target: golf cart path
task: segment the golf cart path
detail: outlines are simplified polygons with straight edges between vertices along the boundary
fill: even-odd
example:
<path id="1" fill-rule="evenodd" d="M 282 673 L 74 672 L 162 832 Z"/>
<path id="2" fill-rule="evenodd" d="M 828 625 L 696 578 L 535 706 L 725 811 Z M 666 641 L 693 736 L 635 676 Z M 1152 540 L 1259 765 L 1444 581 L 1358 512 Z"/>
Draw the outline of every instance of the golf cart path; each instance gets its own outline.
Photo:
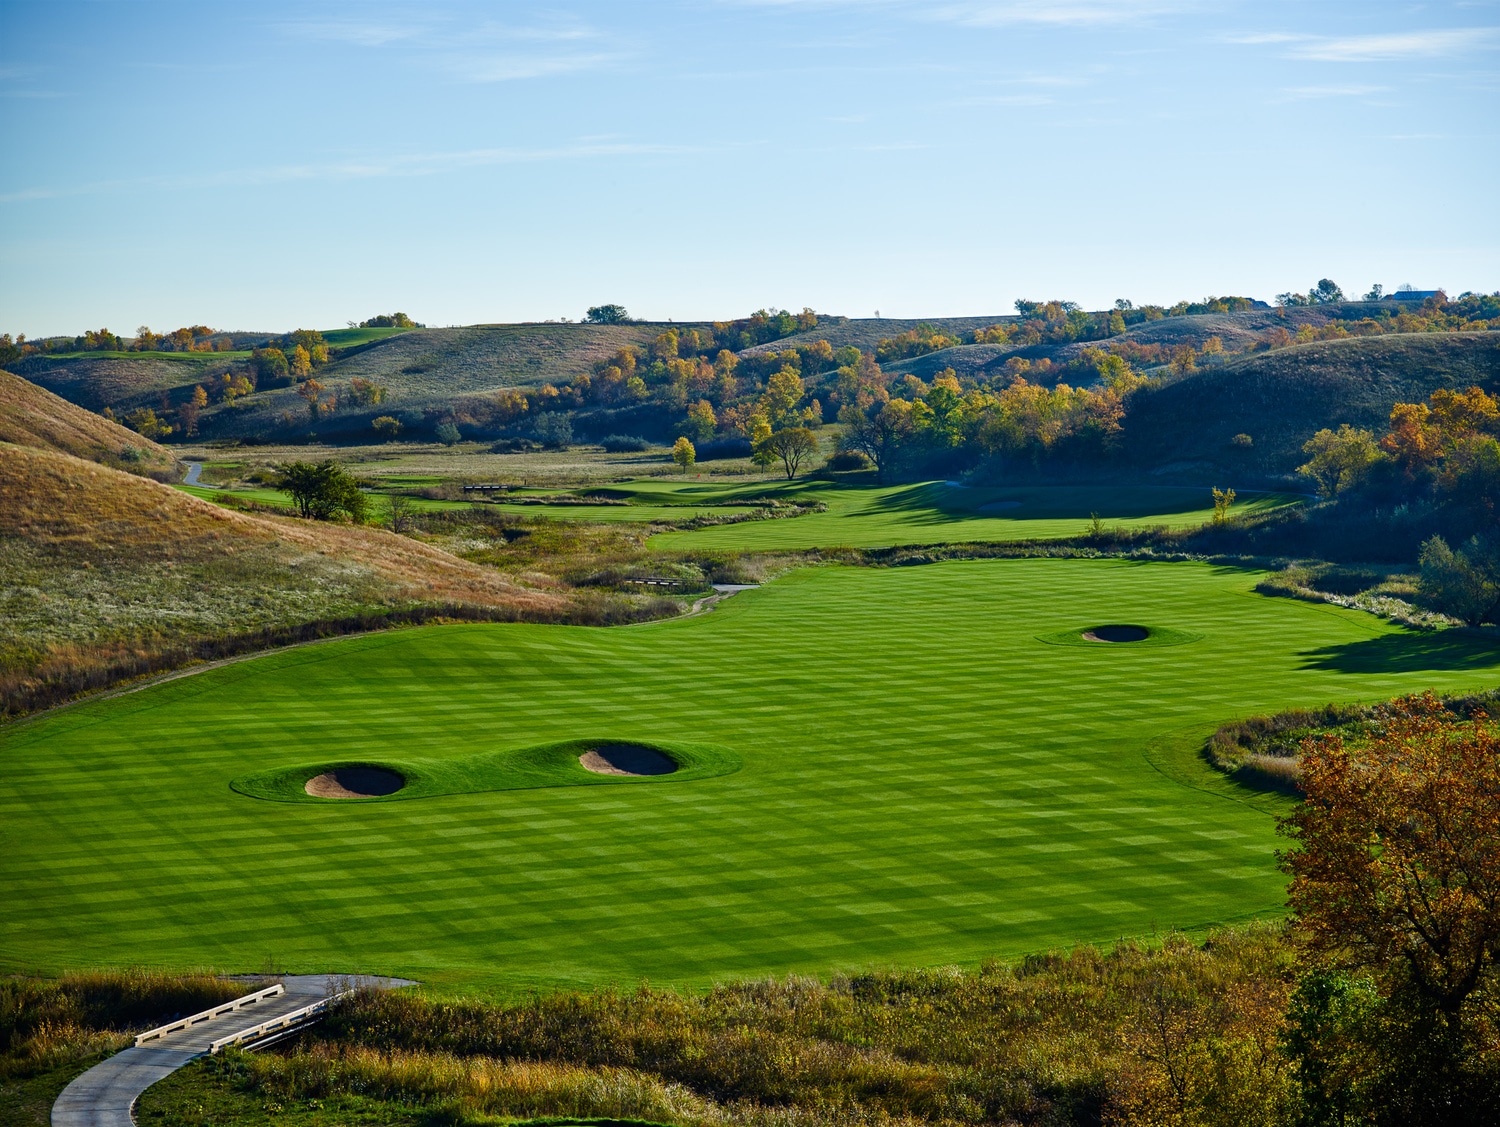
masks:
<path id="1" fill-rule="evenodd" d="M 245 1002 L 238 1008 L 202 1020 L 125 1049 L 78 1076 L 60 1094 L 51 1111 L 51 1127 L 134 1127 L 133 1108 L 140 1093 L 196 1058 L 210 1053 L 215 1042 L 236 1036 L 320 1002 L 339 990 L 362 986 L 388 989 L 415 984 L 406 980 L 328 975 L 286 976 L 282 981 L 285 993 Z"/>

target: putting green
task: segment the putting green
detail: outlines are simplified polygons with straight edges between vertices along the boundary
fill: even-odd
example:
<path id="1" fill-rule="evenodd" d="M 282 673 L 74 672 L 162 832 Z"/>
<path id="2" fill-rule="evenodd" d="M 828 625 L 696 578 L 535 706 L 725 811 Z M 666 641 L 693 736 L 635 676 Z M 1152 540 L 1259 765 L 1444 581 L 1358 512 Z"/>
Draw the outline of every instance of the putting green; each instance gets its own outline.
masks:
<path id="1" fill-rule="evenodd" d="M 707 616 L 610 629 L 509 625 L 442 626 L 365 636 L 289 650 L 49 715 L 0 735 L 0 971 L 138 964 L 392 972 L 452 987 L 637 981 L 699 985 L 717 978 L 893 963 L 941 964 L 1277 912 L 1283 900 L 1272 817 L 1287 800 L 1243 791 L 1202 767 L 1193 752 L 1213 726 L 1235 715 L 1414 691 L 1492 688 L 1500 674 L 1500 652 L 1466 636 L 1408 632 L 1355 612 L 1252 594 L 1256 574 L 1194 563 L 1030 559 L 957 562 L 906 569 L 808 569 L 728 600 Z M 373 801 L 271 802 L 234 792 L 231 780 L 281 767 L 354 762 L 449 761 L 599 736 L 648 744 L 701 743 L 728 749 L 744 762 L 734 773 Z M 1049 645 L 1038 637 L 1124 622 L 1197 636 L 1178 645 Z"/>

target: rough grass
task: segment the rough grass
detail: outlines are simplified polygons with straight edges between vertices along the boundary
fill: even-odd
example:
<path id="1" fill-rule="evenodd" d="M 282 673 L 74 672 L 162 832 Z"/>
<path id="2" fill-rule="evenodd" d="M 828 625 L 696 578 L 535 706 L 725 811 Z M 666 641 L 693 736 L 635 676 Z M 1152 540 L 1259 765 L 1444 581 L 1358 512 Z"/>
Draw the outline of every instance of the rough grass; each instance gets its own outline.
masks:
<path id="1" fill-rule="evenodd" d="M 650 1120 L 705 1127 L 779 1125 L 1162 1122 L 1234 1122 L 1253 1127 L 1290 1108 L 1293 1076 L 1276 1040 L 1295 969 L 1292 949 L 1274 927 L 1221 931 L 1202 947 L 1173 935 L 1160 948 L 1130 944 L 1037 956 L 1012 964 L 990 960 L 977 970 L 890 970 L 818 979 L 786 978 L 724 984 L 696 997 L 660 989 L 547 994 L 512 1004 L 434 1001 L 407 993 L 357 996 L 318 1030 L 282 1052 L 205 1062 L 151 1090 L 140 1103 L 144 1121 L 203 1105 L 234 1121 L 270 1109 L 299 1123 L 319 1116 L 430 1115 L 471 1122 L 488 1116 Z"/>
<path id="2" fill-rule="evenodd" d="M 0 1078 L 25 1077 L 66 1063 L 75 1058 L 121 1047 L 128 1041 L 122 1034 L 144 1030 L 232 999 L 246 992 L 245 984 L 207 975 L 177 975 L 145 970 L 71 972 L 54 979 L 0 977 Z"/>
<path id="3" fill-rule="evenodd" d="M 1299 794 L 1300 757 L 1305 740 L 1336 735 L 1357 746 L 1374 735 L 1387 718 L 1389 702 L 1374 704 L 1329 704 L 1317 709 L 1295 709 L 1232 721 L 1218 728 L 1204 745 L 1203 754 L 1213 766 L 1246 784 Z M 1473 719 L 1478 713 L 1492 718 L 1500 713 L 1500 689 L 1490 691 L 1442 698 L 1441 703 L 1455 721 Z"/>
<path id="4" fill-rule="evenodd" d="M 1271 816 L 1283 800 L 1236 787 L 1197 757 L 1205 738 L 1227 718 L 1419 690 L 1473 691 L 1500 681 L 1500 654 L 1479 639 L 1404 631 L 1359 613 L 1251 593 L 1259 574 L 1205 564 L 1021 558 L 896 568 L 807 568 L 725 601 L 710 614 L 608 630 L 532 625 L 459 625 L 405 630 L 281 652 L 43 717 L 0 733 L 0 815 L 8 832 L 0 882 L 0 956 L 12 967 L 213 962 L 255 969 L 269 956 L 297 969 L 390 972 L 435 983 L 706 983 L 731 977 L 903 964 L 943 964 L 1281 911 L 1284 895 Z M 349 804 L 268 803 L 233 793 L 231 779 L 284 765 L 401 757 L 451 759 L 602 734 L 622 740 L 715 742 L 742 756 L 740 772 L 683 784 L 550 788 Z M 1036 636 L 1113 620 L 1181 630 L 1201 640 L 1162 648 L 1047 646 Z"/>
<path id="5" fill-rule="evenodd" d="M 121 665 L 139 671 L 140 658 L 197 639 L 216 639 L 412 606 L 468 606 L 502 609 L 514 616 L 568 618 L 569 603 L 558 593 L 528 588 L 491 569 L 459 559 L 433 546 L 376 529 L 230 512 L 168 487 L 60 453 L 0 444 L 0 674 L 8 707 L 31 707 L 110 680 L 109 669 Z"/>

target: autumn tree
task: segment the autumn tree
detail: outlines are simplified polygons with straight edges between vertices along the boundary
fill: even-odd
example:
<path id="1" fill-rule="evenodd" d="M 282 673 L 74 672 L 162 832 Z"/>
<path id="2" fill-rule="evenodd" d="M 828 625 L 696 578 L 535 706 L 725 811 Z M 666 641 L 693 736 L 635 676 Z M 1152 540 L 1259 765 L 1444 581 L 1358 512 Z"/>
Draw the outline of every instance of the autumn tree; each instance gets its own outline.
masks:
<path id="1" fill-rule="evenodd" d="M 401 429 L 401 422 L 393 416 L 379 416 L 372 421 L 371 426 L 379 437 L 386 442 L 394 441 Z"/>
<path id="2" fill-rule="evenodd" d="M 1212 487 L 1213 509 L 1213 524 L 1221 525 L 1227 522 L 1230 509 L 1237 495 L 1232 487 L 1222 490 L 1216 487 Z"/>
<path id="3" fill-rule="evenodd" d="M 142 407 L 131 412 L 122 419 L 123 423 L 146 438 L 156 440 L 172 433 L 173 427 L 158 417 L 154 409 Z"/>
<path id="4" fill-rule="evenodd" d="M 1371 468 L 1384 457 L 1371 432 L 1342 424 L 1337 432 L 1325 428 L 1319 431 L 1303 445 L 1302 450 L 1310 459 L 1297 470 L 1316 480 L 1320 492 L 1327 498 L 1357 486 L 1367 477 Z"/>
<path id="5" fill-rule="evenodd" d="M 312 370 L 311 355 L 308 349 L 298 343 L 287 356 L 290 373 L 294 379 L 303 380 L 310 376 Z"/>
<path id="6" fill-rule="evenodd" d="M 671 455 L 673 462 L 677 464 L 681 472 L 687 473 L 696 461 L 696 451 L 693 444 L 686 436 L 678 438 L 672 449 Z"/>
<path id="7" fill-rule="evenodd" d="M 320 408 L 319 395 L 325 388 L 318 380 L 310 378 L 302 382 L 297 389 L 297 393 L 307 404 L 310 421 L 316 422 L 319 416 Z"/>
<path id="8" fill-rule="evenodd" d="M 692 404 L 687 408 L 686 428 L 689 437 L 701 442 L 711 439 L 718 423 L 711 403 L 705 399 Z"/>
<path id="9" fill-rule="evenodd" d="M 798 425 L 800 418 L 797 409 L 805 393 L 803 382 L 796 370 L 788 366 L 780 369 L 771 376 L 758 405 L 759 409 L 774 430 Z"/>
<path id="10" fill-rule="evenodd" d="M 1369 975 L 1378 990 L 1369 1016 L 1353 1023 L 1351 1055 L 1374 1068 L 1360 1095 L 1372 1114 L 1360 1122 L 1418 1124 L 1481 1124 L 1500 1099 L 1500 1059 L 1493 1025 L 1500 940 L 1500 746 L 1493 724 L 1480 713 L 1461 723 L 1430 695 L 1399 701 L 1371 738 L 1361 744 L 1337 734 L 1308 740 L 1303 744 L 1301 785 L 1307 798 L 1280 826 L 1294 847 L 1280 857 L 1297 928 L 1314 960 L 1331 970 Z"/>

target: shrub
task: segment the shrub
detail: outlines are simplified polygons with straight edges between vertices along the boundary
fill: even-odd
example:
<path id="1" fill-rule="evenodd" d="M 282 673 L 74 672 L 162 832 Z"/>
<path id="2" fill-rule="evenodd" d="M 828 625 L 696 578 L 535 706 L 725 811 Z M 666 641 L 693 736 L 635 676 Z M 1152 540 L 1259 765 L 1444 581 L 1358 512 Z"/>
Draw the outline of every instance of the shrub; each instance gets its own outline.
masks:
<path id="1" fill-rule="evenodd" d="M 704 461 L 750 457 L 753 448 L 749 439 L 742 436 L 726 436 L 703 443 L 697 447 L 698 461 Z"/>
<path id="2" fill-rule="evenodd" d="M 829 458 L 826 464 L 827 469 L 837 472 L 863 471 L 872 468 L 872 462 L 863 453 L 852 450 L 842 450 L 837 452 Z"/>
<path id="3" fill-rule="evenodd" d="M 607 436 L 599 443 L 606 452 L 614 453 L 633 452 L 642 452 L 648 450 L 651 445 L 646 439 L 634 436 L 616 434 Z"/>
<path id="4" fill-rule="evenodd" d="M 535 439 L 548 449 L 567 449 L 573 444 L 573 434 L 571 421 L 567 415 L 559 412 L 548 412 L 537 416 L 532 425 L 532 433 Z"/>
<path id="5" fill-rule="evenodd" d="M 444 445 L 451 446 L 462 441 L 462 435 L 456 426 L 450 422 L 446 422 L 439 425 L 434 432 L 436 439 Z"/>

